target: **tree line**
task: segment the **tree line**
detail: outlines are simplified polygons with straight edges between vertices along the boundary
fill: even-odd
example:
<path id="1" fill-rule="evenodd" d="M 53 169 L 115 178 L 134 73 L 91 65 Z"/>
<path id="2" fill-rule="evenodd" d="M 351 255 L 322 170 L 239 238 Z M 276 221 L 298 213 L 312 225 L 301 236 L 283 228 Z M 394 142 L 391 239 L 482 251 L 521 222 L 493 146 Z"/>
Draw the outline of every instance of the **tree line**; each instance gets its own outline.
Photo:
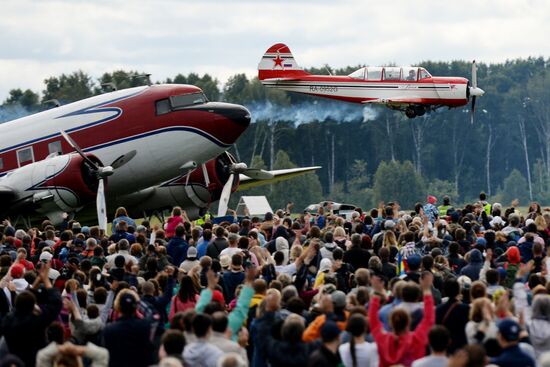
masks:
<path id="1" fill-rule="evenodd" d="M 274 185 L 270 188 L 257 188 L 251 192 L 266 194 L 274 207 L 282 207 L 291 199 L 299 209 L 322 199 L 329 199 L 356 204 L 364 208 L 376 206 L 379 200 L 399 200 L 403 207 L 410 208 L 428 194 L 438 196 L 449 195 L 454 203 L 464 203 L 475 199 L 482 190 L 494 200 L 507 204 L 516 197 L 523 206 L 533 199 L 550 206 L 550 84 L 549 61 L 541 57 L 511 60 L 496 64 L 478 64 L 478 84 L 487 93 L 477 101 L 475 123 L 470 125 L 469 106 L 447 111 L 442 109 L 419 118 L 408 119 L 401 113 L 379 107 L 367 107 L 264 88 L 257 78 L 249 78 L 243 74 L 232 75 L 224 84 L 207 74 L 179 74 L 160 83 L 192 84 L 202 88 L 209 99 L 243 104 L 251 110 L 254 122 L 231 149 L 241 162 L 271 169 L 316 165 L 324 167 L 318 173 Z M 121 89 L 150 83 L 149 78 L 143 72 L 118 70 L 95 79 L 82 71 L 50 77 L 44 81 L 44 89 L 39 93 L 30 90 L 12 89 L 0 108 L 0 120 L 6 120 L 49 108 L 43 102 L 54 100 L 66 103 L 109 91 L 114 87 Z M 463 61 L 443 62 L 419 62 L 435 76 L 470 76 L 471 64 Z M 348 74 L 364 65 L 333 70 L 328 67 L 308 71 L 325 75 L 327 68 L 334 74 Z"/>

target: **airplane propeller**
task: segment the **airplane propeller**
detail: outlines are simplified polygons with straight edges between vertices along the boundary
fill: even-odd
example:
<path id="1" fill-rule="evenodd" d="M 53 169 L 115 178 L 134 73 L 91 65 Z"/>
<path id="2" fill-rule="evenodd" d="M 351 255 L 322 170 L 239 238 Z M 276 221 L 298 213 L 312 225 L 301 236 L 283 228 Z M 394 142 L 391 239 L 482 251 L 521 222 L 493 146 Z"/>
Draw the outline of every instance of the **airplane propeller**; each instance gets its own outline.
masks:
<path id="1" fill-rule="evenodd" d="M 137 152 L 133 150 L 116 158 L 110 165 L 102 166 L 89 158 L 69 135 L 64 131 L 60 131 L 61 135 L 74 150 L 87 162 L 90 167 L 96 174 L 98 181 L 98 187 L 97 191 L 96 204 L 99 228 L 105 230 L 107 229 L 107 216 L 106 211 L 105 190 L 104 179 L 113 174 L 115 170 L 123 166 L 136 156 Z"/>
<path id="2" fill-rule="evenodd" d="M 473 125 L 474 119 L 475 110 L 476 98 L 478 96 L 483 96 L 485 92 L 483 89 L 477 87 L 477 66 L 474 59 L 472 63 L 472 83 L 470 87 L 469 88 L 469 95 L 472 96 L 471 115 L 471 122 Z"/>
<path id="3" fill-rule="evenodd" d="M 234 163 L 229 166 L 230 175 L 226 183 L 223 188 L 219 201 L 218 210 L 217 216 L 223 216 L 226 214 L 233 184 L 235 179 L 235 175 L 243 174 L 251 178 L 260 180 L 264 180 L 273 178 L 275 176 L 273 174 L 267 171 L 260 169 L 254 168 L 250 168 L 244 163 Z"/>

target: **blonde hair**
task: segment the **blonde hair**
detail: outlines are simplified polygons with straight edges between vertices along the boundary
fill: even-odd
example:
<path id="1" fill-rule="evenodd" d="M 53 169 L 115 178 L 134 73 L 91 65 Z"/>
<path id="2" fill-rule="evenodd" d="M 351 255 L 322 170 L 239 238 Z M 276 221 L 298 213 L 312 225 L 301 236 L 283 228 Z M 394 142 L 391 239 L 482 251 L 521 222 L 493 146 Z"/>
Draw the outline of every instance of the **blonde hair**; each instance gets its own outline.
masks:
<path id="1" fill-rule="evenodd" d="M 384 233 L 383 242 L 383 247 L 389 247 L 397 245 L 397 242 L 395 234 L 393 231 L 387 231 Z"/>
<path id="2" fill-rule="evenodd" d="M 538 231 L 543 231 L 547 228 L 547 224 L 546 221 L 542 215 L 537 215 L 534 221 L 534 222 L 536 225 Z"/>
<path id="3" fill-rule="evenodd" d="M 334 237 L 346 237 L 346 234 L 344 228 L 340 226 L 339 226 L 334 229 Z"/>

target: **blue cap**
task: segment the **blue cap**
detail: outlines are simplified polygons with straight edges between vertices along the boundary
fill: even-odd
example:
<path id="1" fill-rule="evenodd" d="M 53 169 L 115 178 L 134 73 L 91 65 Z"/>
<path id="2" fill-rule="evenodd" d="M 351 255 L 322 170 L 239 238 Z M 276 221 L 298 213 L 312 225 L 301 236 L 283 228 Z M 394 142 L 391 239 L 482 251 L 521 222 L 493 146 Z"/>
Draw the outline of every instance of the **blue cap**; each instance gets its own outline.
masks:
<path id="1" fill-rule="evenodd" d="M 499 332 L 504 339 L 509 342 L 514 341 L 518 341 L 521 329 L 519 324 L 515 320 L 508 318 L 501 320 L 498 324 L 498 328 Z"/>
<path id="2" fill-rule="evenodd" d="M 416 254 L 410 254 L 406 259 L 407 264 L 409 268 L 416 268 L 414 269 L 420 268 L 420 265 L 422 260 L 420 256 Z"/>
<path id="3" fill-rule="evenodd" d="M 338 327 L 336 323 L 334 321 L 328 320 L 322 326 L 320 331 L 321 337 L 324 342 L 329 342 L 334 340 L 339 337 L 341 331 Z"/>
<path id="4" fill-rule="evenodd" d="M 486 239 L 482 237 L 478 238 L 477 237 L 476 244 L 476 245 L 483 246 L 481 247 L 486 247 L 487 243 Z"/>

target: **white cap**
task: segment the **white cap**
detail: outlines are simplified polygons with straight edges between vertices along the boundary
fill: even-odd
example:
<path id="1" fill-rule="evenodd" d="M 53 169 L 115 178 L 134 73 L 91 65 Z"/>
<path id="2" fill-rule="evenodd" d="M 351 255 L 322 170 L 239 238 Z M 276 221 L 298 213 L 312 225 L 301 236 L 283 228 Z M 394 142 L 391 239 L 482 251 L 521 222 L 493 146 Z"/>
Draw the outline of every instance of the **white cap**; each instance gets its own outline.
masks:
<path id="1" fill-rule="evenodd" d="M 46 251 L 45 251 L 41 253 L 39 259 L 41 261 L 46 261 L 48 262 L 52 260 L 53 256 L 50 252 Z"/>

